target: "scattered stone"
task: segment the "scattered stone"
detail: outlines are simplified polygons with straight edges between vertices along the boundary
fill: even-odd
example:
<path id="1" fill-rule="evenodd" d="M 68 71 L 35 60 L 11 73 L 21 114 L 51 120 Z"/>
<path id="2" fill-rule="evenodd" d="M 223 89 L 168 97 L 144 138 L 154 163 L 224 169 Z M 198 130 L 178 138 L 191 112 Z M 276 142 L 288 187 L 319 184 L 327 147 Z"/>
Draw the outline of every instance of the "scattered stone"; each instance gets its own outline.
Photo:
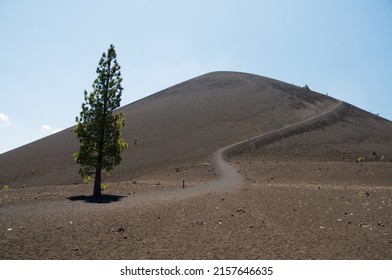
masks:
<path id="1" fill-rule="evenodd" d="M 200 220 L 201 221 L 197 221 L 197 225 L 205 225 L 206 223 L 204 221 Z"/>
<path id="2" fill-rule="evenodd" d="M 175 171 L 178 172 L 180 171 L 180 168 L 175 168 Z"/>
<path id="3" fill-rule="evenodd" d="M 366 223 L 362 223 L 361 222 L 360 227 L 365 228 L 371 228 L 371 225 Z"/>
<path id="4" fill-rule="evenodd" d="M 123 235 L 123 239 L 127 239 L 129 236 L 129 234 L 128 233 L 124 233 Z"/>
<path id="5" fill-rule="evenodd" d="M 247 207 L 242 207 L 244 208 L 240 208 L 235 211 L 238 213 L 246 213 L 246 212 L 245 208 Z"/>
<path id="6" fill-rule="evenodd" d="M 116 230 L 117 233 L 121 233 L 125 232 L 125 229 L 121 227 Z"/>
<path id="7" fill-rule="evenodd" d="M 7 231 L 12 231 L 13 229 L 12 228 L 8 228 Z"/>
<path id="8" fill-rule="evenodd" d="M 55 227 L 59 230 L 62 228 L 59 226 Z"/>
<path id="9" fill-rule="evenodd" d="M 137 184 L 137 181 L 133 181 L 132 184 Z"/>
<path id="10" fill-rule="evenodd" d="M 75 247 L 74 250 L 75 251 L 79 251 L 81 249 L 79 247 Z"/>
<path id="11" fill-rule="evenodd" d="M 158 215 L 157 219 L 161 219 L 160 215 L 159 217 Z"/>
<path id="12" fill-rule="evenodd" d="M 378 222 L 378 225 L 380 226 L 384 226 L 386 225 L 381 222 Z"/>
<path id="13" fill-rule="evenodd" d="M 324 227 L 322 226 L 320 226 L 320 229 L 324 229 Z"/>

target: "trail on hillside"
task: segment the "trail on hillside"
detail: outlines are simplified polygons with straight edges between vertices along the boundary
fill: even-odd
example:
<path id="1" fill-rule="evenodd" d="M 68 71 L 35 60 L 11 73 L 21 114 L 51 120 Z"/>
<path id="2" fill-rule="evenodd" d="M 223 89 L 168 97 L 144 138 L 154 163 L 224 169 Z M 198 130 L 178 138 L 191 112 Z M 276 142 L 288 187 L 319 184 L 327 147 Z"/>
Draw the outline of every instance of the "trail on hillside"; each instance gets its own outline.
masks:
<path id="1" fill-rule="evenodd" d="M 328 110 L 320 114 L 307 119 L 303 121 L 270 131 L 248 139 L 229 145 L 218 150 L 213 155 L 212 165 L 217 172 L 217 179 L 209 184 L 213 185 L 227 185 L 230 187 L 241 183 L 242 177 L 238 174 L 237 170 L 228 163 L 230 157 L 244 152 L 248 152 L 254 150 L 263 145 L 300 133 L 318 128 L 322 126 L 328 125 L 338 120 L 343 116 L 345 108 L 345 103 L 340 100 L 337 104 Z"/>
<path id="2" fill-rule="evenodd" d="M 297 123 L 292 124 L 275 130 L 270 131 L 248 139 L 223 147 L 214 152 L 212 156 L 212 167 L 214 168 L 217 178 L 213 181 L 190 187 L 183 189 L 172 189 L 154 192 L 141 193 L 131 198 L 133 202 L 145 203 L 162 200 L 175 199 L 180 199 L 186 197 L 222 191 L 228 191 L 241 188 L 243 177 L 239 174 L 237 169 L 231 166 L 229 162 L 230 157 L 239 153 L 248 152 L 268 143 L 271 143 L 277 140 L 310 130 L 316 129 L 330 124 L 340 119 L 344 114 L 347 104 L 340 100 L 336 105 L 322 113 Z"/>
<path id="3" fill-rule="evenodd" d="M 341 118 L 344 114 L 345 110 L 349 105 L 340 100 L 335 106 L 320 114 L 300 122 L 283 127 L 221 148 L 214 152 L 211 160 L 213 168 L 216 174 L 216 180 L 189 187 L 137 193 L 123 198 L 119 202 L 102 204 L 94 203 L 75 203 L 68 200 L 46 200 L 39 203 L 33 202 L 26 202 L 15 207 L 0 207 L 0 214 L 6 214 L 15 217 L 18 215 L 26 216 L 33 215 L 54 215 L 65 212 L 69 213 L 76 212 L 83 210 L 102 211 L 124 207 L 125 205 L 133 207 L 158 203 L 161 202 L 177 200 L 206 194 L 239 189 L 242 187 L 243 177 L 238 173 L 237 169 L 231 166 L 229 162 L 229 158 L 234 155 L 250 151 L 268 143 L 270 143 L 286 137 L 325 126 L 335 122 Z M 48 212 L 46 211 L 42 212 L 41 209 L 52 209 Z"/>

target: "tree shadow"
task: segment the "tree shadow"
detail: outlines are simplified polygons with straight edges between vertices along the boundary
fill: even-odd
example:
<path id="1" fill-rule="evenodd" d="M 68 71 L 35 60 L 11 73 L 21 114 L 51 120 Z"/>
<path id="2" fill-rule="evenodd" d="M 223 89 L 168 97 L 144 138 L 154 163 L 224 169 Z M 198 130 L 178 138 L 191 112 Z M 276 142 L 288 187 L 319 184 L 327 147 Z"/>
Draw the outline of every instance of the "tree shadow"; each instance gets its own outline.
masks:
<path id="1" fill-rule="evenodd" d="M 99 197 L 89 196 L 81 195 L 79 196 L 75 196 L 67 197 L 68 200 L 73 201 L 83 201 L 87 203 L 107 204 L 108 203 L 118 202 L 122 199 L 126 197 L 127 196 L 111 195 L 102 195 Z"/>

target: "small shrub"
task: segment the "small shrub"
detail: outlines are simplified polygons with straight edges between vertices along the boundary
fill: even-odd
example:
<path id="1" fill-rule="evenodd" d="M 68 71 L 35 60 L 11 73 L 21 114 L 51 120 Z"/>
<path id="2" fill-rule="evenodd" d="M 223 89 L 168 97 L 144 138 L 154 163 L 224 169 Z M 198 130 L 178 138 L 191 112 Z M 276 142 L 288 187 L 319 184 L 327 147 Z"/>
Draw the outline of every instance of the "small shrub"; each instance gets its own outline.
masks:
<path id="1" fill-rule="evenodd" d="M 303 88 L 308 91 L 310 91 L 310 89 L 308 85 L 306 83 Z"/>
<path id="2" fill-rule="evenodd" d="M 9 186 L 8 185 L 4 185 L 2 188 L 2 190 L 6 191 L 9 190 Z"/>
<path id="3" fill-rule="evenodd" d="M 26 184 L 22 184 L 21 187 L 23 189 L 27 188 Z"/>
<path id="4" fill-rule="evenodd" d="M 372 154 L 374 157 L 374 159 L 377 159 L 383 161 L 385 160 L 385 156 L 383 155 L 376 154 L 378 153 L 374 150 L 373 150 Z"/>
<path id="5" fill-rule="evenodd" d="M 89 176 L 84 176 L 83 179 L 83 184 L 87 184 L 91 182 L 92 180 L 93 179 Z"/>
<path id="6" fill-rule="evenodd" d="M 110 185 L 109 187 L 109 184 L 102 183 L 101 186 L 101 190 L 104 191 L 108 189 L 109 189 Z"/>
<path id="7" fill-rule="evenodd" d="M 358 158 L 357 156 L 356 162 L 363 162 L 367 159 L 366 158 L 365 156 L 359 156 Z"/>
<path id="8" fill-rule="evenodd" d="M 370 195 L 370 193 L 368 192 L 361 191 L 357 194 L 362 198 L 369 197 Z"/>

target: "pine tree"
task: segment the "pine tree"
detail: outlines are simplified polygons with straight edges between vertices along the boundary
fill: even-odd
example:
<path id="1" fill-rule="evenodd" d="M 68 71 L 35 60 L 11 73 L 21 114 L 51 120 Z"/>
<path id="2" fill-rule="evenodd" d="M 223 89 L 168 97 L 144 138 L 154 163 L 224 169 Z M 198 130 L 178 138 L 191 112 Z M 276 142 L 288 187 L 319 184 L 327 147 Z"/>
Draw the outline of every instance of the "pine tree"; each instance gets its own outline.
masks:
<path id="1" fill-rule="evenodd" d="M 112 44 L 107 53 L 103 53 L 96 71 L 98 75 L 93 84 L 93 91 L 90 93 L 84 90 L 84 103 L 82 103 L 82 110 L 79 117 L 76 117 L 77 125 L 74 130 L 80 142 L 80 150 L 74 154 L 75 161 L 82 166 L 79 171 L 83 179 L 88 178 L 95 173 L 93 197 L 101 197 L 101 176 L 102 172 L 107 173 L 120 163 L 121 159 L 120 154 L 128 145 L 121 137 L 121 129 L 125 124 L 125 118 L 123 113 L 113 114 L 113 111 L 120 106 L 121 96 L 123 89 L 121 85 L 122 79 L 119 65 L 116 58 L 116 52 Z"/>

